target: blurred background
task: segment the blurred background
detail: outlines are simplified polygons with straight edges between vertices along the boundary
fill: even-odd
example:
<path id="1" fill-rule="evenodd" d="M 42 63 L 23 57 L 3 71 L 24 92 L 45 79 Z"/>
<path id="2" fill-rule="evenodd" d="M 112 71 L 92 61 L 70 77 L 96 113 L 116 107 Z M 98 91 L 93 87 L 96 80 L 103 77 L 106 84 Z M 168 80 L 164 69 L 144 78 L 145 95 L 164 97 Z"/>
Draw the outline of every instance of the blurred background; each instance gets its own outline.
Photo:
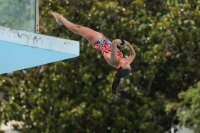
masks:
<path id="1" fill-rule="evenodd" d="M 0 122 L 5 124 L 13 120 L 20 122 L 14 124 L 13 128 L 24 133 L 176 133 L 180 133 L 180 127 L 185 127 L 189 128 L 191 132 L 200 133 L 200 60 L 200 0 L 100 0 L 40 0 L 40 33 L 56 37 L 80 41 L 81 47 L 80 56 L 76 58 L 62 61 L 6 74 L 0 75 Z M 71 32 L 64 27 L 57 24 L 51 14 L 53 12 L 57 12 L 61 14 L 73 23 L 89 27 L 104 34 L 111 40 L 118 38 L 122 38 L 130 42 L 136 52 L 136 59 L 131 63 L 132 72 L 128 77 L 121 80 L 121 85 L 118 95 L 120 102 L 118 103 L 113 99 L 111 91 L 111 86 L 115 72 L 115 68 L 110 67 L 104 59 L 101 52 L 95 49 L 83 38 Z M 120 48 L 126 57 L 130 54 L 127 48 Z"/>

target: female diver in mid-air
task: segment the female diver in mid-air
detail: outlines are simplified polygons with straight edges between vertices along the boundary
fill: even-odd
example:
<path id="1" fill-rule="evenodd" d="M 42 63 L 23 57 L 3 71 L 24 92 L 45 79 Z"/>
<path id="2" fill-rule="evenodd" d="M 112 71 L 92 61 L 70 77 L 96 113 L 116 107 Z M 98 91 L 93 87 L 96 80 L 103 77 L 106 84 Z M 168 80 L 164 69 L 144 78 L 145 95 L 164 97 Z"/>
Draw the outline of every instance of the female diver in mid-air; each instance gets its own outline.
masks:
<path id="1" fill-rule="evenodd" d="M 55 18 L 57 22 L 57 23 L 62 24 L 71 31 L 75 33 L 76 34 L 80 35 L 86 39 L 87 39 L 90 44 L 95 48 L 101 50 L 104 57 L 108 64 L 116 68 L 117 70 L 112 85 L 112 92 L 115 99 L 116 97 L 116 92 L 119 86 L 120 80 L 120 78 L 124 78 L 124 77 L 128 76 L 131 71 L 131 67 L 130 65 L 136 55 L 134 50 L 130 44 L 130 43 L 122 39 L 114 39 L 112 42 L 109 40 L 102 34 L 89 28 L 74 24 L 73 23 L 69 21 L 61 15 L 57 13 L 53 12 L 52 14 Z M 117 44 L 119 46 L 127 46 L 129 49 L 130 53 L 129 57 L 125 58 L 124 59 L 122 52 L 117 48 Z"/>

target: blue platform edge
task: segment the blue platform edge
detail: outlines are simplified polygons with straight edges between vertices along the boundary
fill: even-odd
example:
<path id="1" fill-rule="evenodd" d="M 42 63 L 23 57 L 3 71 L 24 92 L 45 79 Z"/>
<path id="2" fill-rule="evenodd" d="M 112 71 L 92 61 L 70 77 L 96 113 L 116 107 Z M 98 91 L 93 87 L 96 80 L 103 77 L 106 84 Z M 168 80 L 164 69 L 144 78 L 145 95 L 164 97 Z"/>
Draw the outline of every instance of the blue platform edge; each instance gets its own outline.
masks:
<path id="1" fill-rule="evenodd" d="M 17 30 L 4 27 L 0 27 L 0 74 L 8 73 L 11 72 L 24 69 L 33 67 L 50 63 L 68 59 L 73 58 L 79 56 L 80 52 L 80 44 L 78 41 L 68 40 L 50 36 L 48 36 L 30 32 Z"/>

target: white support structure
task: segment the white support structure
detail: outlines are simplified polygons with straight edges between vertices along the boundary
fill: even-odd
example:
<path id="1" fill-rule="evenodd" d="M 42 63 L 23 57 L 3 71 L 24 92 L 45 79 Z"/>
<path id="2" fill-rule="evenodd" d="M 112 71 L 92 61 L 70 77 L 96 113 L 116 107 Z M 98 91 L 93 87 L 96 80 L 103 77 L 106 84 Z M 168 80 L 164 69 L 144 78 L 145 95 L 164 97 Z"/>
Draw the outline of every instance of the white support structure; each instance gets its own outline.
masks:
<path id="1" fill-rule="evenodd" d="M 58 61 L 76 57 L 79 56 L 80 50 L 80 46 L 78 41 L 75 41 L 63 39 L 60 38 L 43 35 L 30 32 L 12 29 L 0 26 L 0 74 L 6 73 L 14 71 L 32 67 Z"/>

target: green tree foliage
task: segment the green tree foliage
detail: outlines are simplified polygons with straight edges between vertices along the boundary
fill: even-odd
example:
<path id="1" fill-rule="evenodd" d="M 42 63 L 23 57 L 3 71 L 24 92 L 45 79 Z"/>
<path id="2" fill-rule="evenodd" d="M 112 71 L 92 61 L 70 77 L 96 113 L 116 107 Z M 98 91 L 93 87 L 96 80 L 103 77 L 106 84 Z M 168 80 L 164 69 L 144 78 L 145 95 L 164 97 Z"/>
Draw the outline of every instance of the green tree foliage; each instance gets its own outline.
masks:
<path id="1" fill-rule="evenodd" d="M 25 122 L 22 131 L 27 132 L 43 132 L 48 133 L 57 132 L 70 132 L 74 133 L 78 132 L 119 133 L 123 132 L 148 133 L 158 133 L 163 132 L 169 129 L 173 120 L 174 116 L 176 116 L 175 111 L 165 112 L 165 104 L 171 101 L 178 102 L 178 94 L 183 90 L 187 90 L 189 86 L 193 85 L 199 80 L 200 70 L 200 63 L 199 46 L 200 48 L 199 22 L 200 14 L 198 1 L 192 1 L 186 0 L 181 2 L 177 0 L 166 0 L 162 1 L 156 0 L 149 1 L 137 0 L 104 0 L 100 1 L 94 0 L 69 0 L 65 1 L 57 0 L 44 0 L 40 2 L 40 28 L 42 34 L 50 35 L 73 40 L 80 40 L 81 48 L 81 53 L 80 57 L 29 69 L 22 71 L 14 72 L 11 78 L 6 75 L 0 76 L 0 88 L 4 95 L 5 102 L 1 101 L 0 121 L 6 122 L 12 119 Z M 109 66 L 104 59 L 100 51 L 95 50 L 81 37 L 72 33 L 63 26 L 59 26 L 51 15 L 53 11 L 59 12 L 69 20 L 73 22 L 93 29 L 101 32 L 111 39 L 122 38 L 130 42 L 134 48 L 137 54 L 136 58 L 131 65 L 133 73 L 129 77 L 122 79 L 122 89 L 119 94 L 121 101 L 118 105 L 112 98 L 111 91 L 111 85 L 115 71 L 115 69 Z M 126 49 L 121 49 L 125 54 L 129 51 Z"/>
<path id="2" fill-rule="evenodd" d="M 194 129 L 196 133 L 199 133 L 200 131 L 200 103 L 199 105 L 200 98 L 198 94 L 200 93 L 200 84 L 197 84 L 197 86 L 190 87 L 187 91 L 184 91 L 180 92 L 178 96 L 180 100 L 180 102 L 170 103 L 168 103 L 166 107 L 166 111 L 169 112 L 172 110 L 177 110 L 177 112 L 176 114 L 180 122 L 181 123 L 179 123 L 182 127 L 183 125 L 189 128 Z"/>

